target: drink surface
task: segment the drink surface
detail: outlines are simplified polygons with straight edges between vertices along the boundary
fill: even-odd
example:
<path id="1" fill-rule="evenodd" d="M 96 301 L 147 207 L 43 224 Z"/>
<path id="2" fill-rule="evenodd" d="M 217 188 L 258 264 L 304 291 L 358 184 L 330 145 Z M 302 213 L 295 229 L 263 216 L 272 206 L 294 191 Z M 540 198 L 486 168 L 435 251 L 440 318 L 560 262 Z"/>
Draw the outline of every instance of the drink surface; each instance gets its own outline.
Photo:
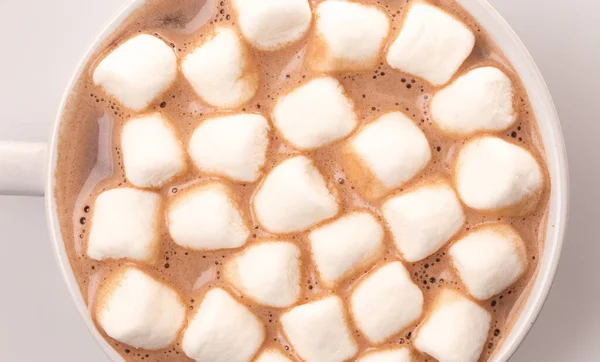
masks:
<path id="1" fill-rule="evenodd" d="M 216 26 L 235 25 L 235 14 L 229 1 L 193 0 L 150 1 L 131 15 L 116 32 L 107 39 L 86 67 L 69 98 L 60 130 L 55 192 L 63 237 L 71 265 L 90 311 L 94 311 L 97 293 L 112 271 L 134 262 L 126 260 L 92 260 L 85 254 L 96 198 L 103 191 L 131 185 L 125 176 L 120 141 L 121 130 L 125 121 L 142 113 L 160 112 L 171 122 L 183 145 L 187 145 L 197 125 L 210 116 L 240 112 L 263 114 L 269 121 L 278 98 L 323 73 L 312 71 L 305 61 L 309 35 L 279 51 L 269 52 L 249 48 L 250 56 L 257 61 L 260 85 L 255 96 L 237 109 L 223 111 L 203 103 L 180 72 L 173 85 L 143 112 L 135 112 L 121 105 L 94 83 L 93 72 L 99 62 L 119 44 L 139 33 L 151 34 L 170 44 L 180 60 L 193 51 Z M 389 67 L 383 54 L 375 69 L 368 71 L 331 73 L 342 85 L 354 105 L 360 126 L 389 112 L 399 111 L 411 118 L 424 133 L 431 147 L 432 157 L 427 168 L 393 193 L 405 191 L 435 177 L 452 178 L 455 157 L 459 150 L 472 136 L 458 138 L 441 133 L 430 118 L 429 104 L 434 93 L 439 89 L 426 81 Z M 224 263 L 240 249 L 204 252 L 182 248 L 173 242 L 165 224 L 161 227 L 160 254 L 157 263 L 137 264 L 139 268 L 174 288 L 184 297 L 189 313 L 197 309 L 206 291 L 217 286 L 228 290 L 266 325 L 266 337 L 262 348 L 279 347 L 292 359 L 300 360 L 291 345 L 282 334 L 280 316 L 286 310 L 261 306 L 240 296 L 224 279 Z M 525 241 L 528 266 L 523 276 L 500 294 L 478 303 L 492 314 L 492 326 L 479 361 L 486 361 L 508 333 L 538 269 L 538 257 L 544 243 L 549 194 L 547 184 L 540 201 L 532 212 L 524 216 L 499 216 L 492 212 L 480 212 L 464 207 L 466 222 L 453 240 L 459 239 L 482 224 L 502 221 L 514 227 Z M 465 74 L 469 69 L 490 65 L 501 69 L 512 79 L 518 119 L 510 128 L 491 134 L 529 150 L 541 165 L 545 165 L 544 152 L 534 114 L 525 91 L 513 68 L 487 34 L 471 16 L 451 0 L 439 0 L 431 2 L 455 16 L 469 26 L 476 38 L 474 50 L 460 68 L 457 75 Z M 251 235 L 247 245 L 274 238 L 294 242 L 302 251 L 302 297 L 298 305 L 335 292 L 346 302 L 353 287 L 371 268 L 342 282 L 334 288 L 323 286 L 311 261 L 307 240 L 308 231 L 278 237 L 264 229 L 256 219 L 250 202 L 261 182 L 235 183 L 225 180 L 233 189 L 243 214 L 249 217 Z M 340 202 L 340 215 L 363 209 L 369 210 L 385 225 L 381 211 L 383 199 L 371 201 L 364 198 L 344 171 L 342 141 L 322 148 L 301 152 L 313 160 L 327 182 L 335 185 Z M 468 293 L 451 264 L 448 249 L 451 242 L 421 261 L 404 264 L 424 295 L 424 316 L 432 308 L 438 292 L 445 287 Z M 112 339 L 99 328 L 104 337 L 128 361 L 191 361 L 178 342 L 169 348 L 156 351 L 137 349 Z M 161 188 L 160 195 L 166 204 L 190 186 L 217 179 L 194 168 L 188 160 L 188 168 Z M 272 130 L 264 170 L 265 176 L 282 161 L 297 153 L 278 133 Z M 396 32 L 408 2 L 363 0 L 363 4 L 378 5 L 391 19 L 391 38 Z M 411 346 L 418 321 L 387 341 L 385 346 Z M 373 268 L 394 260 L 403 260 L 386 229 L 384 255 Z M 361 353 L 371 348 L 369 339 L 352 329 Z M 434 361 L 432 357 L 414 352 L 415 360 Z"/>

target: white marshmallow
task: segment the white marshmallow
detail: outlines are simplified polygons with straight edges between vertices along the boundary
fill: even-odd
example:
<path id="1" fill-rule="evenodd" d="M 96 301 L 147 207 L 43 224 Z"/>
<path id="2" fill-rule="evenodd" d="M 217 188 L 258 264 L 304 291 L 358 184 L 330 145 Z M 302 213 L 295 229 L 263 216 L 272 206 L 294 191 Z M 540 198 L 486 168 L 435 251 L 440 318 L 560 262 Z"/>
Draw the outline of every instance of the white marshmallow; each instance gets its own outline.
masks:
<path id="1" fill-rule="evenodd" d="M 93 80 L 96 85 L 102 86 L 105 91 L 123 105 L 136 111 L 143 111 L 151 102 L 168 89 L 175 80 L 177 73 L 177 59 L 173 49 L 161 40 L 153 36 L 145 34 L 140 34 L 130 39 L 114 50 L 99 63 L 93 74 Z"/>
<path id="2" fill-rule="evenodd" d="M 238 248 L 245 244 L 249 236 L 250 232 L 237 203 L 228 187 L 218 181 L 206 184 L 200 184 L 182 192 L 174 198 L 168 207 L 168 226 L 169 232 L 174 242 L 183 247 L 195 250 L 214 250 Z"/>
<path id="3" fill-rule="evenodd" d="M 385 349 L 377 350 L 368 353 L 356 361 L 359 362 L 409 362 L 413 361 L 412 357 L 411 352 L 408 348 L 399 348 L 395 349 Z"/>
<path id="4" fill-rule="evenodd" d="M 388 49 L 387 62 L 392 67 L 422 78 L 435 85 L 441 85 L 447 83 L 471 53 L 475 43 L 475 37 L 471 30 L 462 22 L 443 10 L 424 1 L 412 2 L 405 17 L 398 36 Z"/>
<path id="5" fill-rule="evenodd" d="M 295 244 L 288 242 L 267 241 L 253 245 L 227 263 L 225 276 L 230 283 L 244 294 L 262 305 L 278 308 L 288 307 L 297 302 L 301 292 L 300 250 Z"/>
<path id="6" fill-rule="evenodd" d="M 287 141 L 295 148 L 303 150 L 318 148 L 326 145 L 345 137 L 353 131 L 358 122 L 352 101 L 345 95 L 343 87 L 335 78 L 327 77 L 321 77 L 309 81 L 286 95 L 280 97 L 274 108 L 273 115 L 274 125 Z"/>
<path id="7" fill-rule="evenodd" d="M 262 352 L 261 355 L 253 362 L 294 362 L 290 359 L 284 354 L 279 350 L 274 348 L 269 348 Z"/>
<path id="8" fill-rule="evenodd" d="M 175 131 L 168 121 L 159 114 L 155 113 L 150 115 L 138 117 L 127 121 L 122 128 L 121 139 L 121 144 L 124 168 L 127 179 L 135 186 L 143 188 L 160 187 L 169 181 L 185 169 L 185 157 L 183 149 Z"/>
<path id="9" fill-rule="evenodd" d="M 348 142 L 344 154 L 345 171 L 361 192 L 369 199 L 374 199 L 383 196 L 393 189 L 398 188 L 414 177 L 425 168 L 431 159 L 431 149 L 429 143 L 422 130 L 409 118 L 401 112 L 392 112 L 382 116 L 366 125 Z"/>
<path id="10" fill-rule="evenodd" d="M 400 332 L 414 322 L 421 316 L 423 308 L 423 295 L 418 286 L 414 284 L 408 272 L 401 262 L 391 262 L 371 273 L 361 280 L 352 292 L 350 300 L 350 310 L 357 326 L 369 341 L 375 344 L 381 343 L 395 334 Z"/>
<path id="11" fill-rule="evenodd" d="M 152 350 L 165 348 L 174 343 L 184 323 L 186 312 L 186 307 L 177 292 L 168 286 L 156 280 L 142 271 L 134 267 L 126 267 L 111 274 L 108 280 L 99 292 L 96 309 L 96 318 L 100 326 L 111 338 L 134 347 Z"/>
<path id="12" fill-rule="evenodd" d="M 356 212 L 344 216 L 328 224 L 315 229 L 308 236 L 312 252 L 312 256 L 322 282 L 329 287 L 333 287 L 342 279 L 357 273 L 359 269 L 371 266 L 383 254 L 383 240 L 384 232 L 383 228 L 373 215 L 368 212 Z"/>
<path id="13" fill-rule="evenodd" d="M 236 300 L 228 293 L 222 289 L 216 288 L 207 292 L 196 313 L 190 320 L 181 342 L 182 348 L 186 355 L 197 362 L 250 362 L 261 346 L 265 338 L 265 328 L 261 321 L 248 309 Z"/>
<path id="14" fill-rule="evenodd" d="M 304 36 L 309 29 L 312 19 L 311 9 L 307 0 L 287 0 L 283 2 L 279 0 L 233 0 L 234 8 L 237 14 L 238 22 L 241 32 L 248 42 L 253 46 L 262 50 L 277 50 L 298 40 Z"/>
<path id="15" fill-rule="evenodd" d="M 151 192 L 130 188 L 118 188 L 102 192 L 96 199 L 93 208 L 93 213 L 87 249 L 87 255 L 92 259 L 97 260 L 126 258 L 150 263 L 157 257 L 160 238 L 160 231 L 161 199 L 159 195 Z"/>
<path id="16" fill-rule="evenodd" d="M 463 147 L 458 156 L 455 166 L 455 181 L 459 195 L 466 205 L 477 210 L 492 210 L 507 214 L 525 215 L 535 208 L 543 190 L 544 184 L 544 178 L 539 164 L 529 151 L 496 137 L 486 136 L 471 140 Z"/>
<path id="17" fill-rule="evenodd" d="M 205 173 L 220 175 L 242 182 L 255 182 L 260 176 L 265 162 L 266 152 L 269 142 L 269 126 L 267 121 L 263 116 L 256 114 L 239 114 L 212 118 L 202 121 L 192 135 L 189 146 L 189 153 L 197 168 Z"/>
<path id="18" fill-rule="evenodd" d="M 445 181 L 440 180 L 416 188 L 388 199 L 384 204 L 382 210 L 387 223 L 390 229 L 396 246 L 406 261 L 411 262 L 419 261 L 436 252 L 456 234 L 464 224 L 465 218 L 461 205 L 452 187 Z"/>
<path id="19" fill-rule="evenodd" d="M 223 108 L 235 108 L 249 101 L 255 94 L 258 87 L 258 70 L 249 57 L 247 50 L 235 31 L 228 27 L 218 27 L 215 31 L 214 35 L 195 50 L 186 56 L 182 62 L 181 67 L 183 74 L 199 97 L 212 106 Z"/>
<path id="20" fill-rule="evenodd" d="M 309 362 L 347 361 L 358 353 L 358 347 L 347 324 L 342 300 L 335 295 L 319 300 L 295 307 L 281 316 L 283 330 L 298 355 L 304 360 Z"/>
<path id="21" fill-rule="evenodd" d="M 527 255 L 524 243 L 517 231 L 506 224 L 490 224 L 477 229 L 461 239 L 451 246 L 449 253 L 461 279 L 472 296 L 481 300 L 486 300 L 503 291 L 521 277 L 527 266 Z"/>
<path id="22" fill-rule="evenodd" d="M 443 289 L 431 313 L 421 325 L 417 331 L 414 346 L 419 350 L 433 357 L 442 362 L 478 362 L 491 325 L 491 314 L 479 305 L 455 291 L 448 289 Z"/>
<path id="23" fill-rule="evenodd" d="M 376 6 L 369 6 L 343 0 L 329 0 L 320 3 L 316 9 L 316 24 L 315 33 L 309 59 L 314 70 L 322 71 L 356 71 L 367 70 L 376 68 L 390 28 L 389 20 L 385 13 Z"/>
<path id="24" fill-rule="evenodd" d="M 482 67 L 470 71 L 457 79 L 451 84 L 436 93 L 431 100 L 430 110 L 433 120 L 438 127 L 445 132 L 463 135 L 479 131 L 500 131 L 508 128 L 516 121 L 517 113 L 513 105 L 514 92 L 511 79 L 496 67 Z"/>
<path id="25" fill-rule="evenodd" d="M 338 213 L 339 208 L 337 195 L 332 194 L 323 176 L 311 160 L 303 156 L 297 156 L 288 159 L 279 164 L 268 174 L 259 188 L 254 198 L 253 203 L 256 218 L 264 228 L 274 233 L 289 233 L 305 231 L 318 223 L 333 217 Z"/>

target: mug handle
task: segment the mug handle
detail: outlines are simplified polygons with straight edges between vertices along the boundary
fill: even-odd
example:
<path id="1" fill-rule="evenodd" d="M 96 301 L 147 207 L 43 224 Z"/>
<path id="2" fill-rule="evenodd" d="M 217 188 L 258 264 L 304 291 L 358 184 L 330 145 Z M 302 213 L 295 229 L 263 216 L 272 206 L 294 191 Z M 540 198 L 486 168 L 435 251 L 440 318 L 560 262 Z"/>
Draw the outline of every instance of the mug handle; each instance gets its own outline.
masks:
<path id="1" fill-rule="evenodd" d="M 0 195 L 44 196 L 44 181 L 47 144 L 42 143 L 1 141 L 0 144 Z"/>

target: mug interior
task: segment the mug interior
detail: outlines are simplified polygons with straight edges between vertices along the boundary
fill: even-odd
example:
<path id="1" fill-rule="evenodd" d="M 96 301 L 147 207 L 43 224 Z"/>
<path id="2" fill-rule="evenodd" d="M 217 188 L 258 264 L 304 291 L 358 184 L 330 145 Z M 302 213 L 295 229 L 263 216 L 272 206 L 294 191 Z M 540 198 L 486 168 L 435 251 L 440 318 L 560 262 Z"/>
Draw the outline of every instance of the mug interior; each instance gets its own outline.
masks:
<path id="1" fill-rule="evenodd" d="M 527 92 L 538 122 L 538 126 L 546 153 L 546 161 L 551 180 L 551 193 L 545 242 L 538 266 L 538 271 L 526 299 L 522 304 L 517 319 L 513 321 L 513 326 L 492 358 L 492 362 L 505 362 L 512 356 L 527 334 L 538 316 L 550 290 L 558 264 L 562 248 L 567 219 L 568 202 L 568 177 L 565 147 L 558 117 L 550 94 L 540 72 L 522 42 L 502 17 L 486 0 L 457 0 L 482 26 L 498 45 L 519 75 Z M 91 56 L 95 53 L 102 41 L 112 34 L 131 13 L 144 4 L 145 0 L 129 0 L 104 29 L 92 44 L 73 75 L 58 111 L 51 137 L 47 163 L 46 210 L 49 230 L 58 264 L 66 281 L 71 295 L 88 329 L 111 361 L 122 362 L 122 358 L 96 329 L 81 293 L 70 265 L 61 235 L 54 196 L 55 180 L 54 175 L 57 159 L 57 144 L 60 121 L 67 97 Z"/>

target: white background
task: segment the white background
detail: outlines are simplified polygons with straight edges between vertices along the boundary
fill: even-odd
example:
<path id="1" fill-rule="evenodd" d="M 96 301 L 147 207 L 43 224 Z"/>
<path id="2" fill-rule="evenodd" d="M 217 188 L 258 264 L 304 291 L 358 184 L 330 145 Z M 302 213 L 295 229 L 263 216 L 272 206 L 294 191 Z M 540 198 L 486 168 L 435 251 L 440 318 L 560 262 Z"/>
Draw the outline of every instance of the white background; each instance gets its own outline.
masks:
<path id="1" fill-rule="evenodd" d="M 538 322 L 512 362 L 600 361 L 600 272 L 600 239 L 599 235 L 600 170 L 597 158 L 600 152 L 600 94 L 597 90 L 600 80 L 600 1 L 593 0 L 490 0 L 512 25 L 529 49 L 544 75 L 552 93 L 560 115 L 568 149 L 572 190 L 570 222 L 562 260 L 554 288 Z M 123 4 L 124 0 L 42 0 L 30 1 L 0 0 L 0 115 L 0 140 L 24 140 L 45 141 L 63 91 L 73 70 L 87 47 L 106 20 Z M 95 344 L 73 306 L 55 263 L 46 232 L 42 198 L 0 197 L 0 362 L 54 361 L 71 362 L 107 362 L 99 347 Z"/>

